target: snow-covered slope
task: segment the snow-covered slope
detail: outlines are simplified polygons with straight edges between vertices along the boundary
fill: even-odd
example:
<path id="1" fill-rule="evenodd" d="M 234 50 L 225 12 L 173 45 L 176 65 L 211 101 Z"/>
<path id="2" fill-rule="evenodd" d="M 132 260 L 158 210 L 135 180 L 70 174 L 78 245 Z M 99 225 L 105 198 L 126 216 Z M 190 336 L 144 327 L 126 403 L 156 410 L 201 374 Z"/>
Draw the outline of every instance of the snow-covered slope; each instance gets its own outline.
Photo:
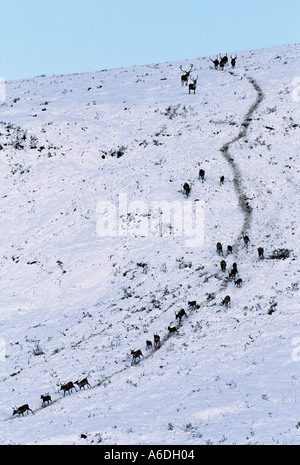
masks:
<path id="1" fill-rule="evenodd" d="M 7 83 L 5 104 L 0 105 L 1 206 L 0 211 L 1 256 L 0 363 L 0 444 L 299 444 L 299 390 L 300 386 L 299 261 L 300 47 L 296 45 L 238 53 L 236 69 L 215 70 L 208 58 L 74 75 L 48 76 Z M 185 233 L 174 235 L 174 225 L 167 220 L 157 227 L 157 218 L 151 209 L 154 201 L 162 201 L 204 208 L 204 240 L 189 247 Z M 110 204 L 118 233 L 112 237 L 104 236 L 100 206 Z M 180 83 L 180 65 L 187 70 L 191 62 L 195 66 L 191 74 L 198 79 L 195 95 Z M 64 395 L 60 384 L 88 377 L 91 388 Z M 162 341 L 161 348 L 146 350 L 145 342 L 158 332 Z M 241 288 L 227 278 L 233 262 L 237 262 Z M 12 408 L 28 403 L 34 413 L 12 416 Z M 132 365 L 131 350 L 141 349 L 145 358 Z M 41 409 L 41 395 L 49 393 L 53 403 Z M 181 188 L 186 181 L 193 187 L 187 200 Z M 188 315 L 179 323 L 174 314 L 183 307 Z M 127 199 L 128 211 L 119 215 L 120 199 Z M 275 259 L 273 251 L 288 250 L 288 256 Z M 216 253 L 216 242 L 223 243 L 224 258 Z M 227 294 L 232 298 L 229 309 L 220 303 Z M 177 325 L 179 333 L 168 336 L 168 327 Z M 258 258 L 257 247 L 264 247 L 264 261 Z M 199 181 L 199 168 L 205 169 L 205 182 Z M 251 238 L 247 249 L 243 244 L 243 233 Z M 226 273 L 219 268 L 222 257 L 227 263 Z M 227 244 L 233 245 L 233 255 L 226 255 Z M 127 228 L 127 233 L 119 234 L 120 226 Z M 223 186 L 219 181 L 221 174 L 226 177 Z M 187 305 L 196 299 L 196 309 Z M 147 211 L 134 211 L 142 205 Z"/>

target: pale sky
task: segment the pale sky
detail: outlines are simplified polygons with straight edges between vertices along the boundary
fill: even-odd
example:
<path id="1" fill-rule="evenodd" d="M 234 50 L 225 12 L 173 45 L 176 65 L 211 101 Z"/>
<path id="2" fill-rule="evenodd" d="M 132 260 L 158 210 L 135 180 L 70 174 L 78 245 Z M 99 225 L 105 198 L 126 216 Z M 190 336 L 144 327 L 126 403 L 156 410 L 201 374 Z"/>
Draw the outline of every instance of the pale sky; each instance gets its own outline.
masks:
<path id="1" fill-rule="evenodd" d="M 225 53 L 229 53 L 300 43 L 300 0 L 294 0 L 136 0 L 0 0 L 0 77 L 7 80 L 26 78 L 44 74 L 48 75 L 73 73 L 177 61 Z"/>

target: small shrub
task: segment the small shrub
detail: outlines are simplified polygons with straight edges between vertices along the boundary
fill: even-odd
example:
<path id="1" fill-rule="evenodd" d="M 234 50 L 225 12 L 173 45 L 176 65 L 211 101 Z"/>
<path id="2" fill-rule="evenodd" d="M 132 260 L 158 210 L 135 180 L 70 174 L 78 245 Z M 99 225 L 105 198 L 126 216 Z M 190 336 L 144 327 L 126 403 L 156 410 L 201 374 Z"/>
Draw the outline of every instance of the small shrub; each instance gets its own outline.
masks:
<path id="1" fill-rule="evenodd" d="M 291 252 L 287 249 L 281 248 L 282 249 L 277 249 L 273 251 L 273 254 L 269 257 L 272 259 L 285 259 L 289 257 L 290 253 Z"/>

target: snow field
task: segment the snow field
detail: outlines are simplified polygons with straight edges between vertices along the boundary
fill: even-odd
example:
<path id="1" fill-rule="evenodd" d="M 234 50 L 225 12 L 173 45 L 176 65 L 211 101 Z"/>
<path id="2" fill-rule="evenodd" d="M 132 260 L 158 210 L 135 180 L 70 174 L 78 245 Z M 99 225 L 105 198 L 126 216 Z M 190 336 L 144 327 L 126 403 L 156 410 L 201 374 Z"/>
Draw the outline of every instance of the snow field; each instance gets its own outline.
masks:
<path id="1" fill-rule="evenodd" d="M 1 291 L 0 334 L 5 343 L 5 360 L 0 362 L 0 406 L 1 444 L 298 444 L 298 367 L 297 352 L 299 297 L 299 266 L 297 245 L 299 234 L 299 103 L 293 99 L 293 79 L 298 76 L 299 46 L 288 47 L 240 53 L 236 70 L 215 71 L 207 59 L 192 60 L 199 76 L 196 94 L 191 96 L 180 84 L 180 64 L 185 68 L 190 63 L 169 63 L 77 75 L 44 77 L 7 83 L 7 103 L 1 106 L 1 208 Z M 117 206 L 120 194 L 127 194 L 129 202 L 142 201 L 148 206 L 152 200 L 183 201 L 182 186 L 187 180 L 192 186 L 190 200 L 204 202 L 204 245 L 186 248 L 185 237 L 100 237 L 97 233 L 97 203 L 103 199 Z M 232 169 L 219 149 L 239 135 L 245 116 L 258 96 L 247 77 L 255 78 L 265 97 L 253 115 L 245 137 L 230 145 L 229 151 L 241 174 L 240 184 L 252 208 L 250 231 L 242 231 L 244 218 L 234 186 Z M 224 256 L 229 270 L 235 260 L 244 283 L 238 289 L 221 270 L 215 244 L 220 240 L 224 246 L 236 244 L 233 256 Z M 63 396 L 60 384 L 87 376 L 93 388 Z M 189 315 L 178 327 L 179 334 L 167 337 L 167 326 L 177 324 L 174 313 L 184 307 Z M 158 331 L 164 342 L 159 350 L 146 351 L 145 341 Z M 12 418 L 12 407 L 28 403 L 35 413 Z M 274 249 L 289 248 L 290 256 L 285 260 L 271 259 Z M 144 355 L 139 364 L 132 365 L 130 350 L 141 349 Z M 54 403 L 41 409 L 40 394 L 50 393 Z M 258 261 L 257 246 L 264 246 L 266 260 Z M 227 293 L 231 296 L 231 308 L 219 305 Z M 241 232 L 251 236 L 248 250 L 242 243 Z M 206 168 L 206 181 L 202 184 L 198 178 L 199 168 Z M 196 300 L 201 307 L 192 311 L 186 304 L 190 300 Z M 141 219 L 130 215 L 128 221 L 131 226 Z M 218 184 L 222 173 L 226 177 L 223 187 Z"/>

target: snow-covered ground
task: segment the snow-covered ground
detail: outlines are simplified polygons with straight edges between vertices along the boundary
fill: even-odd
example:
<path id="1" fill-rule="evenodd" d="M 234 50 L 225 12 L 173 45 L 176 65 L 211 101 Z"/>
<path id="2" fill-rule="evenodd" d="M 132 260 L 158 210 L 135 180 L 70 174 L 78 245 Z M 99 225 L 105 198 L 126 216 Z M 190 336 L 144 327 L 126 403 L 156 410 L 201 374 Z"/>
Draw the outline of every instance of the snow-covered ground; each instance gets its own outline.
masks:
<path id="1" fill-rule="evenodd" d="M 299 226 L 300 84 L 300 45 L 238 53 L 236 69 L 215 70 L 208 58 L 74 75 L 46 76 L 6 83 L 6 102 L 0 105 L 1 202 L 0 207 L 1 260 L 0 359 L 0 444 L 101 444 L 106 445 L 299 444 L 300 426 Z M 151 208 L 157 200 L 179 209 L 192 206 L 202 220 L 190 215 L 198 229 L 197 244 L 189 245 L 187 231 L 175 235 L 173 218 L 162 217 L 162 226 L 158 228 L 159 214 Z M 180 83 L 180 65 L 187 70 L 193 62 L 192 77 L 199 76 L 195 95 Z M 88 377 L 91 388 L 64 395 L 60 384 Z M 227 278 L 233 262 L 237 262 L 241 288 Z M 157 332 L 162 340 L 161 348 L 146 350 L 146 343 Z M 28 403 L 34 413 L 12 416 L 13 408 Z M 132 365 L 131 350 L 141 349 L 145 358 Z M 174 315 L 183 307 L 188 315 L 179 324 Z M 186 181 L 193 187 L 188 200 L 181 189 Z M 43 394 L 51 394 L 52 404 L 41 408 Z M 288 250 L 288 257 L 275 259 L 273 251 Z M 116 226 L 115 236 L 104 235 L 107 226 Z M 216 253 L 216 242 L 223 243 L 224 258 Z M 229 309 L 220 303 L 227 294 L 232 298 Z M 177 325 L 179 333 L 168 336 L 168 327 Z M 258 259 L 257 247 L 264 247 L 265 260 Z M 199 168 L 205 169 L 205 182 L 198 179 Z M 114 216 L 100 215 L 104 204 Z M 251 238 L 247 249 L 243 243 L 243 233 Z M 227 263 L 226 273 L 219 268 L 222 257 Z M 233 255 L 227 255 L 226 247 L 233 244 Z M 193 299 L 198 303 L 195 309 L 187 305 Z M 223 186 L 219 181 L 221 174 L 226 177 Z"/>

